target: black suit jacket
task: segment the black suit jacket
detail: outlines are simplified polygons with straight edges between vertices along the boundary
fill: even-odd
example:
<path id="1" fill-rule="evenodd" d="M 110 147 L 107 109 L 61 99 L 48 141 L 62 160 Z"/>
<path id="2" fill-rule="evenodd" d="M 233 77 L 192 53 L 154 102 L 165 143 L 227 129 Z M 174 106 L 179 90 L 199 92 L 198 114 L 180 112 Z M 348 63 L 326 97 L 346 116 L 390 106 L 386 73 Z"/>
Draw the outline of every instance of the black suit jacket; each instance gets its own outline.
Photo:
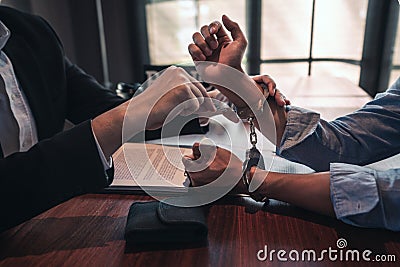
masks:
<path id="1" fill-rule="evenodd" d="M 75 65 L 71 64 L 64 54 L 63 48 L 57 36 L 50 26 L 41 18 L 6 7 L 0 5 L 0 19 L 8 28 L 11 32 L 11 36 L 3 50 L 11 61 L 18 80 L 27 98 L 37 126 L 39 143 L 27 152 L 14 154 L 0 160 L 0 201 L 2 217 L 0 225 L 0 230 L 13 226 L 61 202 L 78 194 L 95 191 L 104 187 L 108 184 L 91 130 L 90 119 L 119 104 L 123 101 L 110 91 L 105 89 L 92 78 Z M 62 133 L 65 118 L 78 125 L 72 129 Z"/>

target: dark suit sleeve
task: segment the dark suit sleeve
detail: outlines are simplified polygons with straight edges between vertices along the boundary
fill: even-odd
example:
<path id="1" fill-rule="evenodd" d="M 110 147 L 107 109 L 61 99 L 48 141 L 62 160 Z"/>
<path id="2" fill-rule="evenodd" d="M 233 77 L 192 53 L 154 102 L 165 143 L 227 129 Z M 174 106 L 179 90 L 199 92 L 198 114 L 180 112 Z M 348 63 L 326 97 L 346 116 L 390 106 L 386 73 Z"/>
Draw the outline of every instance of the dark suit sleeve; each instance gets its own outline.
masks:
<path id="1" fill-rule="evenodd" d="M 72 64 L 68 59 L 65 59 L 66 69 L 67 91 L 67 97 L 68 101 L 67 106 L 67 118 L 72 122 L 76 124 L 90 118 L 93 118 L 118 105 L 125 101 L 119 97 L 113 92 L 105 88 L 101 85 L 91 76 L 87 74 L 77 66 Z"/>
<path id="2" fill-rule="evenodd" d="M 67 96 L 67 119 L 76 124 L 78 124 L 88 119 L 92 119 L 108 110 L 121 104 L 124 100 L 116 95 L 114 92 L 100 84 L 96 79 L 84 71 L 78 66 L 74 64 L 65 56 L 62 43 L 57 34 L 47 21 L 40 17 L 37 17 L 56 40 L 62 54 L 64 61 L 65 76 Z"/>
<path id="3" fill-rule="evenodd" d="M 105 187 L 110 182 L 104 173 L 103 168 L 92 133 L 90 121 L 86 121 L 68 131 L 58 134 L 52 138 L 41 141 L 27 152 L 13 154 L 6 158 L 0 160 L 1 189 L 0 198 L 2 217 L 0 230 L 16 225 L 76 195 L 95 191 Z"/>

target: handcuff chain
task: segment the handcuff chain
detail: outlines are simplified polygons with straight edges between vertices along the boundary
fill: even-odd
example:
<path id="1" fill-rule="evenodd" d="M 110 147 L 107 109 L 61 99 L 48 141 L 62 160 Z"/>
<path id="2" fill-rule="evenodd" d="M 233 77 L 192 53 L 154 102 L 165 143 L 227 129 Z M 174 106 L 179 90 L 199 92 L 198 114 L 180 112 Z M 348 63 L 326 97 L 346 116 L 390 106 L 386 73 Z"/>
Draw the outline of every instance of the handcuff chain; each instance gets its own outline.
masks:
<path id="1" fill-rule="evenodd" d="M 250 127 L 250 142 L 255 149 L 257 142 L 257 135 L 255 129 L 255 127 L 253 121 L 253 117 L 249 117 L 248 120 Z"/>
<path id="2" fill-rule="evenodd" d="M 250 180 L 249 182 L 250 174 L 250 168 L 253 166 L 257 166 L 258 168 L 265 169 L 264 161 L 261 152 L 256 148 L 257 140 L 257 135 L 255 130 L 254 121 L 253 123 L 254 117 L 250 116 L 247 120 L 250 126 L 250 141 L 252 145 L 252 148 L 247 150 L 246 155 L 246 159 L 243 165 L 243 173 L 242 180 L 250 196 L 255 200 L 260 202 L 264 202 L 264 206 L 268 204 L 269 200 L 264 196 L 258 194 L 254 192 L 250 193 Z"/>

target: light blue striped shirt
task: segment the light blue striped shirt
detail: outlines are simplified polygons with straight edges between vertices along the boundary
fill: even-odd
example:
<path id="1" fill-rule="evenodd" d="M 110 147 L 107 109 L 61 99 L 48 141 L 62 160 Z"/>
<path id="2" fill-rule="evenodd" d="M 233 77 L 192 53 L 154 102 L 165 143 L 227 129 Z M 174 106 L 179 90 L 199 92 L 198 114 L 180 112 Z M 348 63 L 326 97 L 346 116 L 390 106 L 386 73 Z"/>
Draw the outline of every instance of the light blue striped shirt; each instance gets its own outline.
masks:
<path id="1" fill-rule="evenodd" d="M 287 159 L 307 165 L 317 171 L 325 171 L 330 170 L 331 174 L 330 184 L 331 198 L 337 218 L 347 223 L 363 227 L 369 227 L 384 228 L 400 232 L 400 169 L 392 169 L 384 171 L 379 171 L 363 166 L 389 157 L 400 153 L 400 77 L 386 92 L 376 95 L 375 99 L 369 102 L 363 107 L 355 112 L 328 122 L 321 119 L 318 113 L 295 107 L 290 107 L 287 123 L 283 138 L 277 153 Z"/>

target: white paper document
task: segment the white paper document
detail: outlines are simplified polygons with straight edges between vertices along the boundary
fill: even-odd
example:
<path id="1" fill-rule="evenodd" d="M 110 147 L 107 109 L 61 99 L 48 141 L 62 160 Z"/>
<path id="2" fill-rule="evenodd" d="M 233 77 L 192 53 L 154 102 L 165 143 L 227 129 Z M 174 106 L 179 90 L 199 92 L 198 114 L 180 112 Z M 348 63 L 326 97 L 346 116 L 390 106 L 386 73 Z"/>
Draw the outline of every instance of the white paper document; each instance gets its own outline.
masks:
<path id="1" fill-rule="evenodd" d="M 182 163 L 182 159 L 183 155 L 191 155 L 191 149 L 168 146 L 163 146 L 154 144 L 134 143 L 125 143 L 113 156 L 115 172 L 113 182 L 108 190 L 119 189 L 128 191 L 133 190 L 169 191 L 173 192 L 178 191 L 186 191 L 189 183 L 184 174 L 184 167 Z"/>

